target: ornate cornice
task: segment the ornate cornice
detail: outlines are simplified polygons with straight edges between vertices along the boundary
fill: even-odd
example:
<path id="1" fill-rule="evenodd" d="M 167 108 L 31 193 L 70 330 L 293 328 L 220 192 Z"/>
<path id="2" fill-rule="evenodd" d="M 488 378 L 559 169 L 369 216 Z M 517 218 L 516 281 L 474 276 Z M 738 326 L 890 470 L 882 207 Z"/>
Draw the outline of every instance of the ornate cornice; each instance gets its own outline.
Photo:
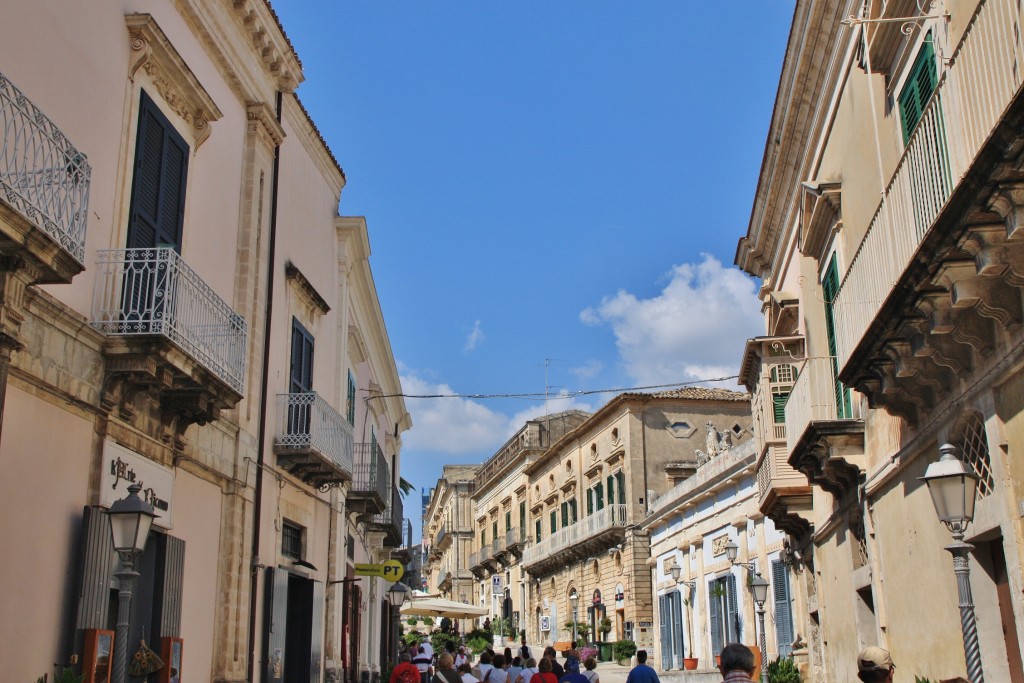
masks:
<path id="1" fill-rule="evenodd" d="M 143 69 L 155 86 L 160 96 L 170 108 L 191 126 L 196 150 L 211 133 L 209 124 L 220 119 L 223 114 L 151 15 L 147 14 L 128 14 L 125 18 L 129 32 L 131 52 L 129 67 L 129 79 L 133 81 L 139 69 Z"/>
<path id="2" fill-rule="evenodd" d="M 266 0 L 231 0 L 231 6 L 234 13 L 243 26 L 252 47 L 264 67 L 275 79 L 280 90 L 287 92 L 293 92 L 302 80 L 302 67 L 298 57 L 280 22 Z"/>
<path id="3" fill-rule="evenodd" d="M 281 145 L 286 136 L 284 130 L 277 121 L 273 109 L 267 104 L 263 102 L 249 102 L 246 107 L 247 119 L 260 125 L 265 134 L 271 139 L 274 145 Z"/>

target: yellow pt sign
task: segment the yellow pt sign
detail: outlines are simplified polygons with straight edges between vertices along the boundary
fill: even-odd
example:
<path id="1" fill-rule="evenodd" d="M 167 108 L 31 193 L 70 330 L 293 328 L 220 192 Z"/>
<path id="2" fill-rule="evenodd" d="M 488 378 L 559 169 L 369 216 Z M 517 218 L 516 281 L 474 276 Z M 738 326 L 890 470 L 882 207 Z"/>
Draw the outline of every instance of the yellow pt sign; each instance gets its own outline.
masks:
<path id="1" fill-rule="evenodd" d="M 355 564 L 354 573 L 359 576 L 370 576 L 381 577 L 388 581 L 393 583 L 399 581 L 404 574 L 404 566 L 397 560 L 392 559 L 387 561 L 382 564 Z"/>

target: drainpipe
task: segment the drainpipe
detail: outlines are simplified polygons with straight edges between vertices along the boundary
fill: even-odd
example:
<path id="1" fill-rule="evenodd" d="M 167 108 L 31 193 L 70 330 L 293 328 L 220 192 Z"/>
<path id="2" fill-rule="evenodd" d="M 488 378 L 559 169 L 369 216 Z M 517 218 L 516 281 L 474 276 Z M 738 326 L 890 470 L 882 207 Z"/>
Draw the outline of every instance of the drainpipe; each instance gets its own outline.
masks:
<path id="1" fill-rule="evenodd" d="M 248 635 L 249 642 L 248 651 L 247 680 L 254 681 L 257 601 L 257 589 L 259 577 L 259 563 L 264 460 L 268 406 L 269 371 L 276 253 L 276 241 L 278 205 L 280 153 L 281 144 L 277 144 L 274 151 L 271 191 L 271 207 L 268 246 L 269 255 L 267 269 L 267 294 L 263 335 L 263 352 L 261 378 L 261 400 L 258 419 L 256 481 L 255 481 L 251 551 L 252 560 L 249 607 L 250 611 Z M 276 94 L 276 116 L 279 126 L 282 121 L 282 111 L 283 93 L 279 90 Z"/>

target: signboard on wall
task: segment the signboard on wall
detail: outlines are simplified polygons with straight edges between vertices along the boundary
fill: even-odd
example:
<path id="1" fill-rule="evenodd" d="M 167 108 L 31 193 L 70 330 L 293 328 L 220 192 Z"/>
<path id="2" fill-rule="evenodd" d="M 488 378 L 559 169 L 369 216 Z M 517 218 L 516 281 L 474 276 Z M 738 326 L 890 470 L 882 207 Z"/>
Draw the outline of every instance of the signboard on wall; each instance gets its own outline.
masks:
<path id="1" fill-rule="evenodd" d="M 624 593 L 624 585 L 620 583 L 616 585 L 615 592 L 615 603 L 616 609 L 624 609 L 625 596 Z"/>
<path id="2" fill-rule="evenodd" d="M 540 618 L 540 631 L 545 632 L 550 631 L 550 617 L 547 615 L 542 615 Z"/>
<path id="3" fill-rule="evenodd" d="M 126 496 L 129 484 L 136 483 L 143 487 L 138 495 L 151 505 L 158 516 L 153 522 L 156 526 L 167 529 L 172 528 L 172 502 L 175 476 L 174 472 L 133 451 L 110 440 L 104 441 L 100 485 L 100 504 L 109 508 L 112 503 Z"/>
<path id="4" fill-rule="evenodd" d="M 502 592 L 502 578 L 499 574 L 492 577 L 492 593 L 496 594 Z"/>

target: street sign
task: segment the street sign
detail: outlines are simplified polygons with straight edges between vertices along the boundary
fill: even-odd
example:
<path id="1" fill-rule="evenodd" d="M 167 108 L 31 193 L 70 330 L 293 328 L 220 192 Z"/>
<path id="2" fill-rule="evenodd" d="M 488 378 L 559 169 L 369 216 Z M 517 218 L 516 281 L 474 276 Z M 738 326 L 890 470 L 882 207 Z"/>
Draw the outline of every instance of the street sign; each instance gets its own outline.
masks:
<path id="1" fill-rule="evenodd" d="M 404 566 L 397 560 L 388 560 L 382 564 L 355 564 L 354 573 L 358 576 L 367 576 L 380 577 L 392 583 L 399 581 L 404 574 Z"/>

